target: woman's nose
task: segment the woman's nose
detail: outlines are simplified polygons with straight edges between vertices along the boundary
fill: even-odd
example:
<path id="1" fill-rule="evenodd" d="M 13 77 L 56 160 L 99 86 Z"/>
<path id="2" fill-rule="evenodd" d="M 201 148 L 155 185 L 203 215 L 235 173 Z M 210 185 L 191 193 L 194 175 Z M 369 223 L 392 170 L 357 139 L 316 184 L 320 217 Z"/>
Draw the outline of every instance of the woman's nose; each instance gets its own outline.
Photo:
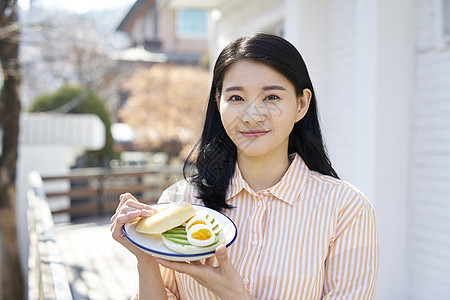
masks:
<path id="1" fill-rule="evenodd" d="M 265 103 L 260 103 L 256 100 L 248 103 L 249 104 L 245 107 L 243 121 L 246 123 L 251 125 L 260 123 L 264 121 L 267 117 L 267 109 L 264 104 Z"/>

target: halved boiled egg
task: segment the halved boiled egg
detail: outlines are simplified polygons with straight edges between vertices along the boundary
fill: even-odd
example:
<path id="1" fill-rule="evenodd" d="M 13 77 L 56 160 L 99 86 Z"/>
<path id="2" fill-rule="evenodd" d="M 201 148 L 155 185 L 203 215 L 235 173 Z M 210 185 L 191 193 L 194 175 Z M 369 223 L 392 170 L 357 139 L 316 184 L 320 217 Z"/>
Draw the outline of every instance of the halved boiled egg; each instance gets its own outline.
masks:
<path id="1" fill-rule="evenodd" d="M 210 226 L 205 225 L 207 224 L 194 224 L 194 225 L 186 227 L 187 233 L 187 239 L 189 243 L 195 246 L 207 246 L 213 244 L 215 240 L 215 235 L 212 230 Z"/>
<path id="2" fill-rule="evenodd" d="M 193 216 L 188 222 L 186 226 L 186 231 L 188 231 L 191 227 L 195 225 L 200 224 L 207 226 L 211 229 L 212 229 L 211 223 L 207 221 L 204 217 L 200 216 Z"/>

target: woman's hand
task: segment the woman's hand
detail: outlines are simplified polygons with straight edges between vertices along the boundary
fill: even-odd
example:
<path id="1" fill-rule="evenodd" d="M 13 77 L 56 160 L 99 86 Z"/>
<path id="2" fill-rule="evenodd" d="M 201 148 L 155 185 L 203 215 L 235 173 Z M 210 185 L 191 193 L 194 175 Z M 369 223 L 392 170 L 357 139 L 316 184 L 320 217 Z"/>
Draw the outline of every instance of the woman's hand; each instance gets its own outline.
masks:
<path id="1" fill-rule="evenodd" d="M 246 290 L 242 279 L 229 260 L 227 253 L 227 249 L 225 245 L 221 245 L 215 250 L 215 255 L 220 265 L 216 267 L 213 267 L 214 257 L 207 258 L 203 264 L 199 261 L 194 261 L 189 263 L 185 262 L 177 262 L 160 259 L 156 260 L 163 266 L 191 276 L 199 283 L 211 291 L 217 296 L 224 300 L 229 299 L 255 299 Z"/>
<path id="2" fill-rule="evenodd" d="M 112 233 L 113 238 L 127 248 L 132 253 L 136 256 L 138 262 L 139 280 L 139 299 L 167 299 L 165 288 L 160 272 L 159 266 L 154 258 L 139 249 L 127 239 L 122 230 L 123 225 L 133 221 L 139 217 L 149 217 L 158 211 L 147 205 L 136 200 L 130 193 L 120 195 L 120 202 L 116 210 L 116 212 L 111 218 L 111 224 L 110 228 Z"/>
<path id="3" fill-rule="evenodd" d="M 122 230 L 122 226 L 127 223 L 131 222 L 135 219 L 139 217 L 148 217 L 152 215 L 158 211 L 149 205 L 142 203 L 138 201 L 129 193 L 124 194 L 120 195 L 120 202 L 117 208 L 115 214 L 111 218 L 111 224 L 110 229 L 112 233 L 113 238 L 124 246 L 138 258 L 143 257 L 151 257 L 140 250 L 129 241 L 124 234 Z"/>

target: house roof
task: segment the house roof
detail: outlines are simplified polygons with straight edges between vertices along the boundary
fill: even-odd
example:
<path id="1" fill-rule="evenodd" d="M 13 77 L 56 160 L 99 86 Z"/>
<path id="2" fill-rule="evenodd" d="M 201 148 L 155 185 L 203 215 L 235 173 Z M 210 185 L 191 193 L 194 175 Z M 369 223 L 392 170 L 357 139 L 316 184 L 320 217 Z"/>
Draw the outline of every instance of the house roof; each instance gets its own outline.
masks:
<path id="1" fill-rule="evenodd" d="M 132 29 L 136 21 L 141 17 L 146 14 L 147 11 L 155 4 L 155 0 L 137 0 L 133 5 L 116 29 L 116 31 L 130 32 Z"/>

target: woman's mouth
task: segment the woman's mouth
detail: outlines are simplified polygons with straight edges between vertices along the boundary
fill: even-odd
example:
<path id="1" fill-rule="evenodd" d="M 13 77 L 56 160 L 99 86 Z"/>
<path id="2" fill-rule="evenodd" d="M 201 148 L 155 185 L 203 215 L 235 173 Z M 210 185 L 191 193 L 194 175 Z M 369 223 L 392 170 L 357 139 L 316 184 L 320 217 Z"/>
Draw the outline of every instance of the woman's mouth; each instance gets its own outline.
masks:
<path id="1" fill-rule="evenodd" d="M 241 134 L 246 137 L 257 137 L 262 136 L 268 133 L 270 131 L 258 130 L 251 130 L 249 131 L 241 131 Z"/>

